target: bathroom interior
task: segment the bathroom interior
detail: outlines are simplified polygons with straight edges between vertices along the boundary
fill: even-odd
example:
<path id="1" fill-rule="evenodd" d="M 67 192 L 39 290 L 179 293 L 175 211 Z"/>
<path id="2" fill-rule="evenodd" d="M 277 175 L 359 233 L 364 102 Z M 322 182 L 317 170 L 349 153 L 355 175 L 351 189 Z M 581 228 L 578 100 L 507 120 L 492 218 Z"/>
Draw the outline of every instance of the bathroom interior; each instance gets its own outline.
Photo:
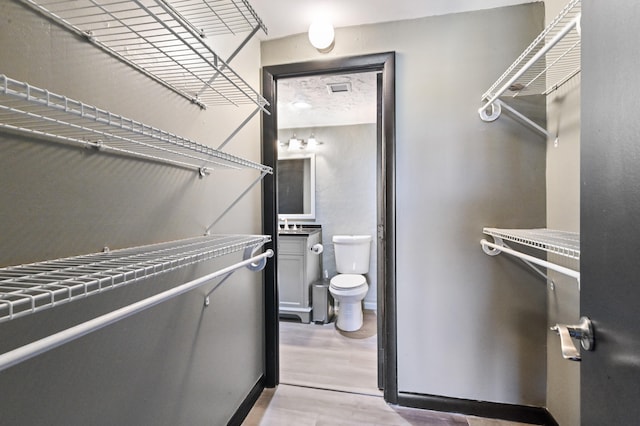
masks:
<path id="1" fill-rule="evenodd" d="M 279 253 L 278 262 L 281 367 L 281 383 L 295 382 L 296 373 L 289 374 L 288 362 L 305 371 L 311 371 L 319 359 L 297 354 L 297 360 L 289 360 L 285 342 L 296 347 L 305 346 L 309 353 L 321 351 L 325 340 L 306 339 L 290 342 L 287 336 L 315 331 L 311 327 L 331 328 L 335 339 L 343 339 L 338 354 L 334 349 L 333 355 L 348 358 L 354 345 L 361 347 L 365 342 L 352 340 L 366 338 L 369 358 L 377 361 L 378 344 L 377 297 L 378 292 L 377 259 L 377 210 L 376 166 L 378 146 L 377 129 L 376 72 L 327 74 L 278 79 L 278 158 L 277 177 L 278 185 Z M 335 255 L 343 247 L 364 250 L 362 264 L 356 273 L 351 265 L 346 266 L 341 274 L 353 274 L 357 280 L 346 291 L 354 300 L 348 303 L 334 287 L 338 273 Z M 377 393 L 378 369 L 376 363 L 368 366 L 368 388 L 353 378 L 348 385 L 338 378 L 332 383 L 325 377 L 315 384 L 324 387 L 354 388 Z M 307 257 L 301 261 L 300 254 L 295 251 L 296 243 L 303 244 Z M 356 261 L 346 255 L 343 263 Z M 366 333 L 355 333 L 363 329 L 366 317 Z"/>

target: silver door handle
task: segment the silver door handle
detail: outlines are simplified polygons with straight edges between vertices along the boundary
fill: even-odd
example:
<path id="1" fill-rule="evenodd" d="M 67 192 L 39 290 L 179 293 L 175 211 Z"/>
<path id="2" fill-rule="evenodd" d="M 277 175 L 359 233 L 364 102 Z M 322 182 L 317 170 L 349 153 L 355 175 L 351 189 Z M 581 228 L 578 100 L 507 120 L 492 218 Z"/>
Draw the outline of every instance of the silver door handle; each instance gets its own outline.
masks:
<path id="1" fill-rule="evenodd" d="M 565 359 L 576 361 L 580 361 L 581 357 L 579 352 L 573 343 L 572 338 L 580 340 L 583 349 L 589 351 L 593 350 L 594 346 L 594 336 L 592 324 L 588 317 L 580 317 L 580 323 L 576 325 L 571 325 L 557 324 L 550 329 L 556 332 L 560 337 L 562 354 Z"/>

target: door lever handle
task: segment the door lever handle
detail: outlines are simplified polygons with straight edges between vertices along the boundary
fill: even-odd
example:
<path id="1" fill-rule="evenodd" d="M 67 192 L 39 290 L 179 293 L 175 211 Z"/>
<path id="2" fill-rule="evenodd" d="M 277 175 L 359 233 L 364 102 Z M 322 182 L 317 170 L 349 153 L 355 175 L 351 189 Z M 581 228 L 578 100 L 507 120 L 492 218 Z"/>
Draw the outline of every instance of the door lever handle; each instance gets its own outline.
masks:
<path id="1" fill-rule="evenodd" d="M 594 337 L 592 324 L 588 317 L 581 317 L 579 325 L 571 325 L 557 324 L 550 329 L 556 332 L 560 337 L 562 354 L 565 359 L 576 361 L 580 361 L 581 357 L 572 340 L 572 338 L 579 339 L 581 343 L 582 348 L 589 351 L 593 350 L 594 344 Z"/>

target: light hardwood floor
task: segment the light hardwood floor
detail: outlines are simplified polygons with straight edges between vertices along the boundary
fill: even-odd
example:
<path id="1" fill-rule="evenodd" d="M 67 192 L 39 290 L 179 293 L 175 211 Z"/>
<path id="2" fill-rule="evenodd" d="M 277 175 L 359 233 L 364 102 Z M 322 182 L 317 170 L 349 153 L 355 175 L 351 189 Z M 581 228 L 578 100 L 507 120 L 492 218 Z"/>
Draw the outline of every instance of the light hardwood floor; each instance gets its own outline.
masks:
<path id="1" fill-rule="evenodd" d="M 383 399 L 382 392 L 377 389 L 377 357 L 376 316 L 371 312 L 365 312 L 365 323 L 362 330 L 356 333 L 343 333 L 336 329 L 334 323 L 322 325 L 285 321 L 280 322 L 280 385 L 275 389 L 265 389 L 242 426 L 312 426 L 332 425 L 342 426 L 377 425 L 480 426 L 526 426 L 517 423 L 389 405 Z"/>
<path id="2" fill-rule="evenodd" d="M 375 313 L 365 311 L 365 321 L 361 330 L 354 333 L 339 332 L 334 323 L 321 325 L 317 324 L 302 324 L 298 322 L 280 321 L 280 382 L 284 384 L 297 385 L 381 396 L 382 394 L 377 387 L 377 349 L 376 318 Z"/>

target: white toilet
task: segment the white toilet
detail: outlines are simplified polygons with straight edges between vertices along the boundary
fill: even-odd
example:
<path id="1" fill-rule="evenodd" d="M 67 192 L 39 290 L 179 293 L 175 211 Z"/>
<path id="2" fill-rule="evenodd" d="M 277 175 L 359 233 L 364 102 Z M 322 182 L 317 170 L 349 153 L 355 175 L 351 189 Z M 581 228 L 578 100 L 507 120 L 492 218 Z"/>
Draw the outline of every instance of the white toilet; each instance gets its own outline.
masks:
<path id="1" fill-rule="evenodd" d="M 334 245 L 337 275 L 331 279 L 329 289 L 331 294 L 338 303 L 337 326 L 342 331 L 355 331 L 361 329 L 363 322 L 362 302 L 368 291 L 368 285 L 366 279 L 362 274 L 366 274 L 369 270 L 370 254 L 372 237 L 368 235 L 335 235 L 332 240 Z"/>

